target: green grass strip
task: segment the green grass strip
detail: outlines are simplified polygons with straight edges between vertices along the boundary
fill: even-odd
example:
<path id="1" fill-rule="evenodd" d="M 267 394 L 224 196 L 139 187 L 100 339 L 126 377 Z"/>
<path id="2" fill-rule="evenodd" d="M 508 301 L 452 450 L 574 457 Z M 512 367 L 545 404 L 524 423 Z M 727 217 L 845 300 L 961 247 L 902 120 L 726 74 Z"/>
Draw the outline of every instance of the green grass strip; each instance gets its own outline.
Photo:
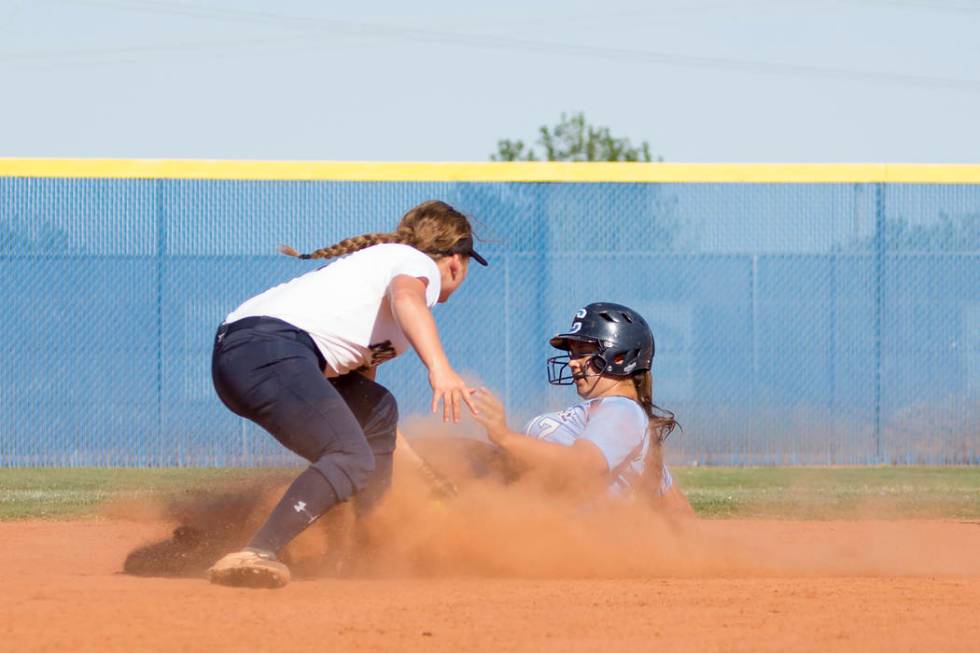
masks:
<path id="1" fill-rule="evenodd" d="M 705 517 L 748 517 L 790 519 L 925 518 L 980 519 L 980 467 L 875 466 L 869 467 L 701 467 L 676 468 L 673 473 L 699 515 Z"/>
<path id="2" fill-rule="evenodd" d="M 980 467 L 881 467 L 686 467 L 673 469 L 676 480 L 700 516 L 710 518 L 830 519 L 888 518 L 980 519 Z M 285 480 L 298 471 L 230 468 L 0 468 L 0 520 L 81 518 L 97 515 L 101 505 L 116 500 L 174 496 L 185 493 L 200 492 L 238 482 L 272 476 Z"/>
<path id="3" fill-rule="evenodd" d="M 29 519 L 57 519 L 95 516 L 100 506 L 109 501 L 171 496 L 192 492 L 203 492 L 211 488 L 245 480 L 262 478 L 270 475 L 283 476 L 283 470 L 228 468 L 13 468 L 0 470 L 0 520 Z"/>

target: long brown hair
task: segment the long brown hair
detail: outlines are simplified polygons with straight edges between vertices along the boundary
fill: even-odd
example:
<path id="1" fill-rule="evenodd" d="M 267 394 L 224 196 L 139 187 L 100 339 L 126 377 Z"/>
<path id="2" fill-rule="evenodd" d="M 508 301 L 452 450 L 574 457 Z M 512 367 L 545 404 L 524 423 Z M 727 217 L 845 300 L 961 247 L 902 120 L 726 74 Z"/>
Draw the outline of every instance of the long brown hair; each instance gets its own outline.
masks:
<path id="1" fill-rule="evenodd" d="M 646 456 L 644 461 L 643 494 L 648 497 L 659 497 L 663 478 L 663 444 L 672 431 L 679 426 L 673 412 L 661 408 L 653 403 L 653 379 L 651 371 L 637 372 L 631 377 L 635 387 L 638 400 L 648 417 L 648 435 L 650 439 Z"/>
<path id="2" fill-rule="evenodd" d="M 305 259 L 333 258 L 346 255 L 378 244 L 395 243 L 410 245 L 436 259 L 440 258 L 450 251 L 455 244 L 464 238 L 472 236 L 472 229 L 467 217 L 445 202 L 437 200 L 429 200 L 414 207 L 405 214 L 394 231 L 370 233 L 347 238 L 327 247 L 321 248 L 307 254 L 301 254 L 296 250 L 286 245 L 280 246 L 279 251 L 284 254 Z"/>

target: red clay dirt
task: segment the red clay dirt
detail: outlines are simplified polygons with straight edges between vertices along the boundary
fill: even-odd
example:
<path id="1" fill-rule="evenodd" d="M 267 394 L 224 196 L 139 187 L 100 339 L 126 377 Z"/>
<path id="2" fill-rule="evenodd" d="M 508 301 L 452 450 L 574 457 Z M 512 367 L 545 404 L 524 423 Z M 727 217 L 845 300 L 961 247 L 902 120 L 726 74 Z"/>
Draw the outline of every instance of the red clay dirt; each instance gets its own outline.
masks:
<path id="1" fill-rule="evenodd" d="M 0 650 L 8 651 L 310 651 L 620 651 L 978 651 L 980 643 L 980 523 L 947 521 L 827 522 L 724 520 L 679 524 L 630 520 L 630 536 L 603 537 L 599 529 L 625 517 L 607 515 L 566 525 L 531 511 L 515 521 L 512 512 L 496 511 L 483 499 L 483 515 L 467 505 L 464 518 L 442 508 L 432 515 L 408 515 L 426 528 L 403 528 L 404 540 L 381 547 L 375 564 L 359 577 L 298 579 L 282 590 L 244 590 L 212 586 L 200 578 L 143 578 L 120 574 L 125 555 L 136 547 L 167 536 L 174 523 L 108 518 L 59 522 L 30 521 L 0 523 Z M 395 538 L 399 529 L 382 523 L 374 534 Z M 306 550 L 317 548 L 306 533 Z M 647 561 L 633 559 L 645 550 Z"/>

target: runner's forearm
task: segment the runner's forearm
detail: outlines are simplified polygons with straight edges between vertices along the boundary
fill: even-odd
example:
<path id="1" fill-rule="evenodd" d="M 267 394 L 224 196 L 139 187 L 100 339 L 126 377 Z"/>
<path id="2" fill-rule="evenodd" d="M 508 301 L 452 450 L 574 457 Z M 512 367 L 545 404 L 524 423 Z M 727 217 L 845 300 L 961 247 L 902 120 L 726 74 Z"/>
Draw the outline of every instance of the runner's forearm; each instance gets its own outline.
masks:
<path id="1" fill-rule="evenodd" d="M 520 464 L 532 470 L 550 471 L 560 475 L 572 478 L 597 478 L 608 471 L 608 465 L 602 453 L 590 442 L 582 441 L 572 446 L 568 446 L 544 441 L 511 431 L 496 434 L 492 440 Z"/>

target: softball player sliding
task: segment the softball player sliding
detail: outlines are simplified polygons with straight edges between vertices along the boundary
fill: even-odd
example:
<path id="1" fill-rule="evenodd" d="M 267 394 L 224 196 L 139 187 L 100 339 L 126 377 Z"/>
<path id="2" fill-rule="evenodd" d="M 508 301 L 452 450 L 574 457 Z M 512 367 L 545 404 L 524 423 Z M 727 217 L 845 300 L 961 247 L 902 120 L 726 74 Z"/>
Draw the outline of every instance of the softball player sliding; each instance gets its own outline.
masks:
<path id="1" fill-rule="evenodd" d="M 494 395 L 483 387 L 474 394 L 474 401 L 479 411 L 474 417 L 486 429 L 489 439 L 506 453 L 518 467 L 548 472 L 583 490 L 596 490 L 617 496 L 644 497 L 659 500 L 663 507 L 677 512 L 692 513 L 690 506 L 673 481 L 663 458 L 663 442 L 677 424 L 673 414 L 653 405 L 651 368 L 655 347 L 652 332 L 642 316 L 628 307 L 612 303 L 592 303 L 577 312 L 569 330 L 550 339 L 551 345 L 569 354 L 548 358 L 549 382 L 556 385 L 575 385 L 577 393 L 584 401 L 562 411 L 540 415 L 529 422 L 523 433 L 511 431 L 507 425 L 504 407 Z"/>
<path id="2" fill-rule="evenodd" d="M 244 550 L 227 554 L 208 570 L 212 583 L 235 586 L 280 587 L 289 582 L 290 570 L 275 558 L 280 549 L 334 505 L 355 496 L 359 513 L 371 505 L 390 484 L 398 414 L 396 401 L 388 390 L 374 381 L 374 367 L 413 347 L 428 370 L 434 413 L 442 402 L 444 420 L 458 420 L 464 403 L 475 412 L 470 390 L 451 366 L 442 348 L 431 310 L 436 303 L 445 302 L 466 278 L 470 258 L 485 266 L 487 262 L 473 249 L 472 229 L 466 217 L 444 202 L 428 201 L 406 212 L 395 232 L 361 235 L 303 256 L 284 246 L 282 252 L 305 259 L 345 257 L 255 296 L 230 313 L 216 334 L 212 363 L 213 382 L 220 399 L 230 410 L 259 424 L 286 447 L 312 464 L 296 479 Z"/>

